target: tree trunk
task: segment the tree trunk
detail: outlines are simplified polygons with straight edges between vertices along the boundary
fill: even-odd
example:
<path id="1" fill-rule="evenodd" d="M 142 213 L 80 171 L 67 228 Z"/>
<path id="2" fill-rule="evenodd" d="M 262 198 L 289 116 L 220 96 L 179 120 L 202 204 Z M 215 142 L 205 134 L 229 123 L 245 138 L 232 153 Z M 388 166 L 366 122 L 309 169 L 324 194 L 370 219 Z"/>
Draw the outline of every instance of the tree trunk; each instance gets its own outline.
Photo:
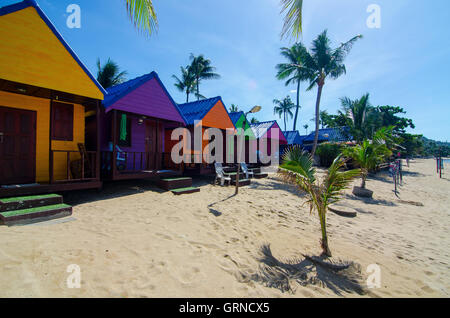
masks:
<path id="1" fill-rule="evenodd" d="M 284 112 L 284 122 L 285 132 L 286 130 L 286 112 Z"/>
<path id="2" fill-rule="evenodd" d="M 297 90 L 297 102 L 295 115 L 294 120 L 293 129 L 295 132 L 296 128 L 296 125 L 298 116 L 299 108 L 300 108 L 299 101 L 299 96 L 300 84 L 300 80 L 298 81 Z"/>
<path id="3" fill-rule="evenodd" d="M 366 180 L 366 176 L 362 176 L 361 188 L 365 189 Z"/>
<path id="4" fill-rule="evenodd" d="M 321 98 L 322 90 L 324 84 L 323 83 L 319 83 L 318 85 L 318 89 L 316 103 L 315 116 L 315 125 L 316 123 L 315 132 L 314 141 L 312 150 L 311 155 L 314 159 L 314 157 L 316 150 L 318 141 L 319 131 L 320 102 Z"/>
<path id="5" fill-rule="evenodd" d="M 200 99 L 199 94 L 199 79 L 197 76 L 197 100 L 199 100 Z"/>
<path id="6" fill-rule="evenodd" d="M 326 210 L 325 210 L 321 212 L 319 212 L 320 221 L 321 225 L 322 237 L 321 241 L 322 253 L 330 258 L 332 255 L 328 245 L 327 233 L 326 228 Z"/>
<path id="7" fill-rule="evenodd" d="M 187 94 L 186 99 L 186 103 L 190 102 L 189 101 L 189 91 L 187 91 L 186 94 Z"/>

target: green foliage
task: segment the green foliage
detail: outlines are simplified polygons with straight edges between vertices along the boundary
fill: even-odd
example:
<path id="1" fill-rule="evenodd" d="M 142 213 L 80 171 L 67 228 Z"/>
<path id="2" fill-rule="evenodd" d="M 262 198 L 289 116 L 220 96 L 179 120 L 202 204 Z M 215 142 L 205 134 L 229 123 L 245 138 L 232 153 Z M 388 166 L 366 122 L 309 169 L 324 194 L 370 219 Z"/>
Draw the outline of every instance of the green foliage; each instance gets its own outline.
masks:
<path id="1" fill-rule="evenodd" d="M 120 72 L 118 64 L 112 61 L 109 57 L 107 61 L 102 67 L 99 59 L 97 59 L 97 66 L 98 70 L 97 77 L 98 82 L 102 85 L 105 89 L 116 85 L 121 83 L 125 81 L 127 72 L 125 71 Z"/>
<path id="2" fill-rule="evenodd" d="M 158 24 L 157 16 L 152 3 L 152 0 L 126 0 L 126 7 L 130 18 L 138 30 L 145 32 L 150 35 L 157 30 Z"/>
<path id="3" fill-rule="evenodd" d="M 189 96 L 194 90 L 196 86 L 196 79 L 194 75 L 189 66 L 185 67 L 180 67 L 181 73 L 181 78 L 179 78 L 175 75 L 171 76 L 176 80 L 175 84 L 174 84 L 177 89 L 182 92 L 186 92 L 186 103 L 189 102 Z"/>
<path id="4" fill-rule="evenodd" d="M 320 162 L 320 166 L 325 167 L 330 167 L 333 162 L 341 153 L 341 147 L 339 144 L 335 143 L 323 143 L 318 146 L 316 153 L 319 157 Z"/>
<path id="5" fill-rule="evenodd" d="M 203 80 L 215 79 L 219 79 L 220 75 L 215 72 L 215 67 L 212 66 L 211 60 L 205 58 L 202 54 L 195 56 L 192 53 L 190 56 L 191 61 L 191 65 L 189 66 L 189 70 L 193 75 L 195 79 L 196 89 L 196 95 L 197 99 L 204 98 L 204 96 L 200 95 L 199 88 L 200 82 Z"/>
<path id="6" fill-rule="evenodd" d="M 282 11 L 281 12 L 285 14 L 283 21 L 283 28 L 281 33 L 281 37 L 292 37 L 298 39 L 302 31 L 302 14 L 303 0 L 281 0 Z"/>
<path id="7" fill-rule="evenodd" d="M 313 166 L 313 160 L 310 155 L 295 147 L 288 150 L 283 157 L 282 169 L 280 174 L 286 182 L 293 183 L 299 186 L 299 188 L 306 192 L 307 196 L 307 202 L 310 207 L 310 212 L 317 210 L 321 226 L 322 237 L 321 246 L 324 254 L 331 257 L 331 252 L 328 246 L 328 242 L 326 228 L 326 213 L 329 205 L 338 201 L 341 199 L 343 190 L 347 188 L 351 180 L 359 175 L 362 172 L 358 169 L 344 171 L 343 169 L 345 162 L 341 157 L 337 157 L 333 162 L 322 180 L 317 180 L 315 174 L 315 169 Z"/>
<path id="8" fill-rule="evenodd" d="M 278 114 L 280 118 L 283 117 L 284 119 L 284 130 L 286 130 L 286 123 L 287 117 L 288 117 L 292 118 L 293 116 L 292 110 L 295 106 L 291 100 L 290 96 L 288 96 L 282 100 L 274 99 L 273 102 L 275 104 L 274 109 L 274 114 Z"/>
<path id="9" fill-rule="evenodd" d="M 376 168 L 378 164 L 382 163 L 388 157 L 393 153 L 388 149 L 385 143 L 380 140 L 371 142 L 369 140 L 365 140 L 360 144 L 355 145 L 357 146 L 351 146 L 343 148 L 342 151 L 343 155 L 347 157 L 352 159 L 361 169 L 362 173 L 362 182 L 361 187 L 365 189 L 365 183 L 368 173 Z"/>
<path id="10" fill-rule="evenodd" d="M 436 156 L 440 155 L 444 157 L 449 157 L 450 155 L 450 143 L 448 142 L 444 142 L 432 140 L 425 137 L 421 137 L 422 146 L 423 144 L 422 149 L 418 150 L 420 155 L 429 156 Z"/>

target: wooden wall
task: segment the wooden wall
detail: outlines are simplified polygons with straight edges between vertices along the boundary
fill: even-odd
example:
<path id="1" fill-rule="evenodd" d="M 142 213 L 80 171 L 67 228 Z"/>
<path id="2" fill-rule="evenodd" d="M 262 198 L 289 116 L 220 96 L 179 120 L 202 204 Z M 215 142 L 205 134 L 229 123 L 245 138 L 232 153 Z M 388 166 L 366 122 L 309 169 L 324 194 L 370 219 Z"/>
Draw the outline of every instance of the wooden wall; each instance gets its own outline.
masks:
<path id="1" fill-rule="evenodd" d="M 34 111 L 37 113 L 36 126 L 36 182 L 40 182 L 44 183 L 49 181 L 49 144 L 50 122 L 50 100 L 23 95 L 0 91 L 0 106 Z M 78 151 L 77 143 L 84 143 L 85 137 L 85 127 L 84 106 L 75 104 L 74 107 L 74 124 L 73 141 L 60 141 L 52 140 L 52 150 L 71 150 Z M 66 178 L 66 159 L 65 154 L 55 154 L 54 165 L 54 176 L 55 180 L 61 180 Z M 79 159 L 79 154 L 72 154 L 71 160 Z"/>

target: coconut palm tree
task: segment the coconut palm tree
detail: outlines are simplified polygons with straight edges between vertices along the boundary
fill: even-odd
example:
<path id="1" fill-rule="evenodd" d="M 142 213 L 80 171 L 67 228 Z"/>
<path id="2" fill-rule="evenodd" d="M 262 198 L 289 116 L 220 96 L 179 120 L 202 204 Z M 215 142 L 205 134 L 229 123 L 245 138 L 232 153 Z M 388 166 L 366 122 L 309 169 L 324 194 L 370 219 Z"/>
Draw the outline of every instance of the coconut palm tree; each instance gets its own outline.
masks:
<path id="1" fill-rule="evenodd" d="M 287 59 L 287 63 L 281 63 L 276 66 L 277 70 L 277 78 L 280 80 L 286 80 L 285 85 L 287 86 L 293 83 L 297 84 L 296 94 L 297 96 L 297 101 L 295 114 L 293 126 L 293 130 L 295 131 L 297 122 L 298 114 L 300 107 L 300 86 L 301 82 L 309 79 L 310 72 L 304 65 L 305 55 L 307 50 L 302 43 L 298 43 L 289 48 L 285 47 L 281 48 L 281 55 Z"/>
<path id="2" fill-rule="evenodd" d="M 178 90 L 182 92 L 186 92 L 186 103 L 190 102 L 189 101 L 189 97 L 190 93 L 194 91 L 195 87 L 195 79 L 194 75 L 190 71 L 189 65 L 188 67 L 180 67 L 181 71 L 181 79 L 176 76 L 177 75 L 172 75 L 172 76 L 176 81 L 175 86 Z"/>
<path id="3" fill-rule="evenodd" d="M 361 188 L 365 189 L 368 173 L 376 168 L 378 164 L 382 163 L 385 158 L 390 156 L 392 153 L 388 148 L 382 138 L 375 138 L 374 140 L 370 141 L 366 139 L 362 143 L 352 147 L 347 147 L 342 150 L 343 155 L 347 157 L 352 159 L 357 165 L 361 167 Z M 375 134 L 379 136 L 379 133 Z"/>
<path id="4" fill-rule="evenodd" d="M 293 116 L 292 110 L 295 106 L 291 100 L 290 96 L 288 96 L 281 101 L 277 99 L 274 99 L 273 102 L 275 105 L 274 110 L 274 114 L 278 114 L 281 119 L 282 115 L 284 119 L 284 127 L 285 127 L 284 131 L 286 131 L 286 117 L 289 116 L 292 118 Z"/>
<path id="5" fill-rule="evenodd" d="M 231 104 L 230 109 L 229 107 L 229 112 L 237 112 L 239 111 L 238 106 L 234 105 L 236 104 Z"/>
<path id="6" fill-rule="evenodd" d="M 252 117 L 250 121 L 251 124 L 259 123 L 259 121 L 254 117 Z"/>
<path id="7" fill-rule="evenodd" d="M 205 79 L 216 79 L 220 78 L 220 74 L 214 73 L 215 67 L 211 66 L 211 60 L 205 58 L 203 55 L 195 56 L 192 53 L 190 57 L 191 61 L 190 70 L 194 76 L 196 81 L 196 93 L 198 101 L 202 96 L 200 95 L 199 88 L 200 82 Z"/>
<path id="8" fill-rule="evenodd" d="M 313 166 L 313 160 L 311 156 L 305 152 L 299 147 L 294 147 L 289 150 L 283 155 L 283 159 L 280 171 L 281 175 L 286 182 L 293 183 L 299 186 L 299 188 L 306 192 L 311 214 L 313 210 L 317 210 L 320 222 L 322 238 L 321 239 L 321 246 L 323 254 L 327 256 L 332 255 L 329 247 L 326 226 L 326 215 L 329 205 L 340 200 L 342 195 L 343 190 L 347 188 L 351 180 L 361 174 L 360 169 L 347 170 L 343 170 L 345 162 L 340 156 L 335 159 L 324 177 L 319 181 L 316 177 L 316 172 Z"/>
<path id="9" fill-rule="evenodd" d="M 285 13 L 283 27 L 281 34 L 281 38 L 288 37 L 292 37 L 298 39 L 302 31 L 302 14 L 303 0 L 281 0 L 282 11 L 281 12 L 282 14 Z"/>
<path id="10" fill-rule="evenodd" d="M 380 124 L 376 122 L 381 121 L 381 117 L 374 107 L 369 103 L 369 94 L 367 93 L 360 98 L 355 100 L 351 100 L 350 98 L 346 97 L 340 98 L 343 111 L 344 112 L 340 112 L 341 115 L 345 115 L 348 119 L 347 121 L 350 128 L 350 132 L 355 140 L 359 143 L 366 139 L 372 139 L 374 132 L 374 128 L 380 126 Z"/>
<path id="11" fill-rule="evenodd" d="M 156 13 L 152 4 L 152 0 L 126 0 L 126 5 L 127 11 L 130 18 L 138 30 L 139 30 L 150 35 L 157 30 L 158 24 Z"/>
<path id="12" fill-rule="evenodd" d="M 305 55 L 303 64 L 309 71 L 310 84 L 307 90 L 310 90 L 316 86 L 318 87 L 315 109 L 315 120 L 316 124 L 314 142 L 311 154 L 314 156 L 317 146 L 319 131 L 320 109 L 320 104 L 323 87 L 327 78 L 336 79 L 347 72 L 343 63 L 345 58 L 350 51 L 353 45 L 358 39 L 362 38 L 362 35 L 358 35 L 346 42 L 341 44 L 336 48 L 331 48 L 331 41 L 327 34 L 327 30 L 324 30 L 313 42 L 310 51 L 307 50 Z"/>
<path id="13" fill-rule="evenodd" d="M 118 64 L 112 61 L 109 57 L 105 65 L 101 66 L 100 60 L 98 57 L 97 64 L 98 71 L 97 76 L 97 80 L 105 89 L 110 87 L 121 83 L 125 81 L 127 72 L 125 71 L 120 72 Z"/>
<path id="14" fill-rule="evenodd" d="M 302 127 L 304 127 L 306 131 L 306 136 L 308 133 L 308 129 L 309 125 L 307 124 L 306 124 Z"/>

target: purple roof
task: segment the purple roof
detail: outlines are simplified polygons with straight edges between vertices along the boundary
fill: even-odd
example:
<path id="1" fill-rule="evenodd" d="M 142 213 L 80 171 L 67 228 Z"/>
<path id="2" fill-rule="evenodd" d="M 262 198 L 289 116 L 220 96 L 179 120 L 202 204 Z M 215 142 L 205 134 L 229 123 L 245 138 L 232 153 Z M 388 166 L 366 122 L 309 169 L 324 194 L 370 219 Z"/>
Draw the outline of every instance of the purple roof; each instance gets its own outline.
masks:
<path id="1" fill-rule="evenodd" d="M 107 112 L 114 109 L 151 117 L 169 120 L 179 122 L 186 124 L 184 117 L 161 81 L 155 71 L 120 84 L 114 86 L 107 89 L 107 94 L 103 102 Z"/>

